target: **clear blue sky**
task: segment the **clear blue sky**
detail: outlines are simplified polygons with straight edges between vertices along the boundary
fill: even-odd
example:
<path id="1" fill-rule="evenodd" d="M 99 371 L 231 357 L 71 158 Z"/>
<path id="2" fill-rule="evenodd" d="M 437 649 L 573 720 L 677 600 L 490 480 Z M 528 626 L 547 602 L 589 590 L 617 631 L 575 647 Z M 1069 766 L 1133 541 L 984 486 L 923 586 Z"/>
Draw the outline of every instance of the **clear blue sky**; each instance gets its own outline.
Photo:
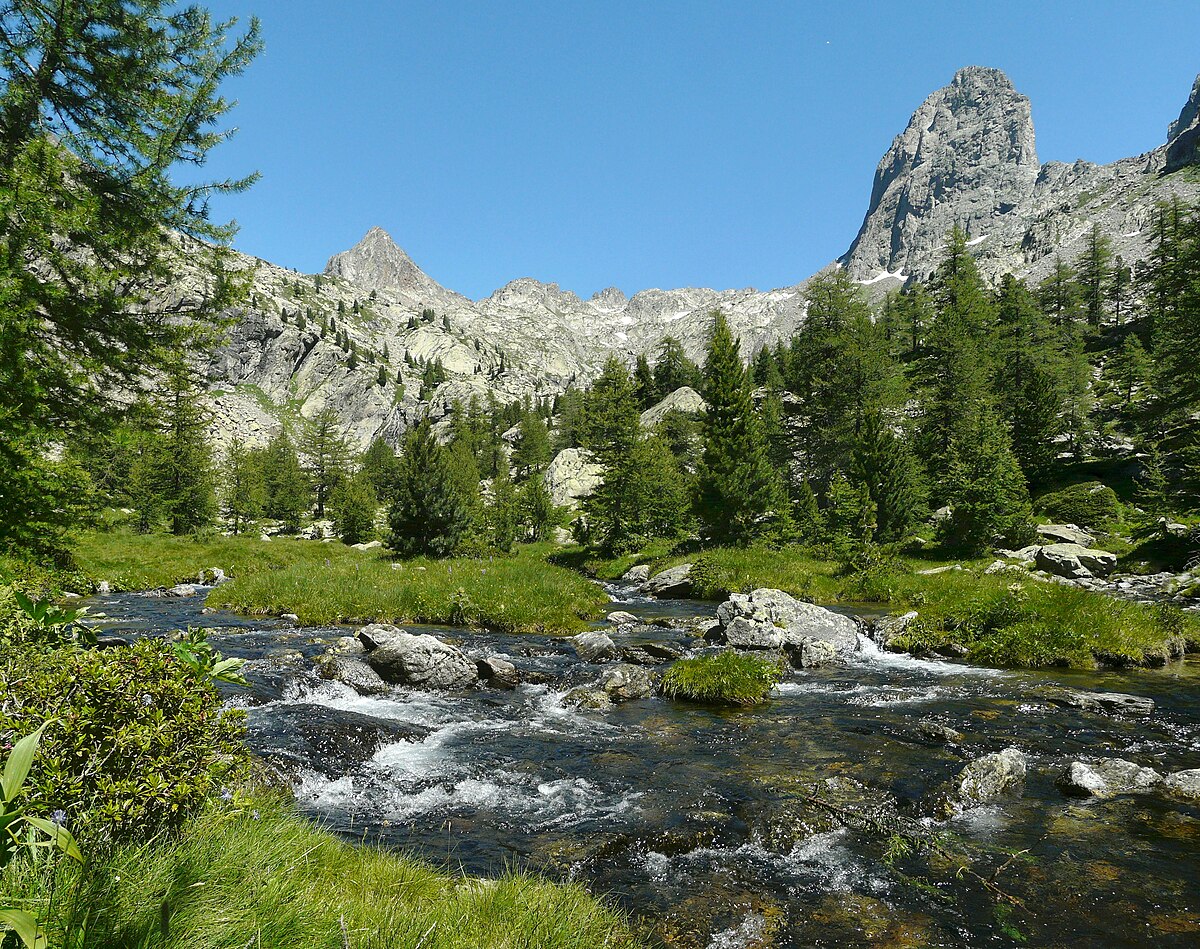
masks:
<path id="1" fill-rule="evenodd" d="M 556 282 L 585 296 L 612 284 L 630 293 L 653 286 L 776 287 L 794 284 L 845 251 L 862 220 L 876 163 L 922 99 L 967 63 L 1001 67 L 1032 101 L 1040 159 L 1108 161 L 1161 145 L 1200 68 L 1199 0 L 1039 0 L 899 2 L 573 2 L 390 2 L 386 0 L 211 0 L 217 15 L 260 16 L 267 49 L 246 75 L 230 84 L 239 135 L 214 153 L 209 171 L 222 175 L 258 169 L 264 177 L 250 193 L 220 202 L 217 211 L 240 222 L 239 249 L 306 272 L 320 271 L 329 255 L 354 243 L 372 225 L 384 226 L 433 279 L 474 299 L 521 275 Z"/>

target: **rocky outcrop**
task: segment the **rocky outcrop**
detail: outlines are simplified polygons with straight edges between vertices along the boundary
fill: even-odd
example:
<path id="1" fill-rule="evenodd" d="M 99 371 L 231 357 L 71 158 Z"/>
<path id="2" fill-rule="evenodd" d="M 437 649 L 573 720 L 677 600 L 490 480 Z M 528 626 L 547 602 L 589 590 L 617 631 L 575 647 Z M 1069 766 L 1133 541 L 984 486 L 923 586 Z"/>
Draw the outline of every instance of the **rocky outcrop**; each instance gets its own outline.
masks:
<path id="1" fill-rule="evenodd" d="M 1101 758 L 1085 761 L 1072 761 L 1056 782 L 1061 791 L 1071 796 L 1102 798 L 1150 790 L 1163 782 L 1162 776 L 1152 769 L 1143 767 L 1127 760 L 1114 758 Z"/>
<path id="2" fill-rule="evenodd" d="M 598 631 L 588 631 L 572 637 L 571 643 L 580 659 L 586 662 L 598 662 L 615 657 L 617 653 L 617 647 L 613 640 L 606 634 Z"/>
<path id="3" fill-rule="evenodd" d="M 1169 126 L 1165 168 L 1167 172 L 1177 171 L 1187 165 L 1200 163 L 1200 76 L 1197 76 L 1189 98 L 1176 121 Z"/>
<path id="4" fill-rule="evenodd" d="M 1081 579 L 1108 575 L 1115 567 L 1117 559 L 1116 555 L 1106 551 L 1092 549 L 1073 543 L 1045 545 L 1037 550 L 1035 562 L 1038 567 L 1054 575 L 1070 579 Z"/>
<path id="5" fill-rule="evenodd" d="M 1025 755 L 1016 748 L 1007 748 L 999 752 L 983 756 L 971 762 L 952 780 L 943 787 L 935 797 L 933 807 L 935 815 L 947 818 L 956 816 L 967 810 L 993 801 L 1018 790 L 1022 787 L 1027 773 L 1027 760 Z"/>
<path id="6" fill-rule="evenodd" d="M 676 598 L 690 596 L 692 591 L 690 576 L 693 565 L 689 562 L 665 570 L 655 575 L 644 582 L 641 587 L 641 593 L 659 598 Z"/>
<path id="7" fill-rule="evenodd" d="M 1078 545 L 1084 547 L 1090 547 L 1094 541 L 1093 535 L 1087 531 L 1073 524 L 1039 524 L 1036 528 L 1038 535 L 1048 539 L 1052 542 Z"/>
<path id="8" fill-rule="evenodd" d="M 671 393 L 658 403 L 642 412 L 640 416 L 641 425 L 646 428 L 655 428 L 670 412 L 678 412 L 688 415 L 699 415 L 706 411 L 707 406 L 702 396 L 690 387 L 684 386 Z"/>
<path id="9" fill-rule="evenodd" d="M 456 690 L 470 687 L 478 681 L 478 672 L 475 662 L 459 649 L 447 644 L 428 634 L 414 635 L 396 627 L 382 624 L 373 624 L 359 630 L 358 637 L 366 649 L 366 661 L 387 682 L 431 690 Z"/>
<path id="10" fill-rule="evenodd" d="M 734 594 L 717 609 L 719 627 L 714 640 L 739 649 L 782 649 L 787 651 L 794 664 L 802 668 L 821 665 L 854 651 L 857 646 L 859 626 L 853 619 L 816 605 L 799 601 L 782 591 L 770 589 L 758 589 L 749 594 Z"/>
<path id="11" fill-rule="evenodd" d="M 913 115 L 905 131 L 899 135 L 878 165 L 867 214 L 861 229 L 845 259 L 853 275 L 865 280 L 884 274 L 924 276 L 951 228 L 959 224 L 972 239 L 990 232 L 995 218 L 1011 213 L 1030 200 L 1039 172 L 1029 100 L 1018 92 L 1001 70 L 968 66 L 958 71 L 949 85 L 932 93 Z"/>
<path id="12" fill-rule="evenodd" d="M 592 462 L 587 452 L 579 448 L 567 448 L 560 452 L 549 465 L 544 475 L 547 488 L 555 505 L 573 510 L 579 508 L 579 502 L 593 493 L 603 482 L 603 466 Z"/>

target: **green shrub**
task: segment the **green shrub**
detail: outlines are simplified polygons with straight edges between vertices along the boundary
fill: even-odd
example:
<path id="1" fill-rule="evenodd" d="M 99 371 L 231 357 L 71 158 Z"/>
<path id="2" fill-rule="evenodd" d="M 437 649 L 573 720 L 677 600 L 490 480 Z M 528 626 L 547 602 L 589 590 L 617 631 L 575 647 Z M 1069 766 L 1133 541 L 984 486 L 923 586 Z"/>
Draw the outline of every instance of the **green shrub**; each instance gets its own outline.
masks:
<path id="1" fill-rule="evenodd" d="M 1116 519 L 1120 513 L 1120 505 L 1116 494 L 1113 489 L 1098 482 L 1087 482 L 1070 486 L 1061 490 L 1044 494 L 1037 499 L 1036 509 L 1055 523 L 1070 523 L 1081 527 L 1098 528 Z"/>
<path id="2" fill-rule="evenodd" d="M 772 688 L 782 677 L 782 667 L 779 661 L 765 657 L 726 650 L 719 653 L 676 661 L 664 675 L 661 686 L 662 693 L 669 698 L 738 706 L 749 706 L 763 702 Z"/>
<path id="3" fill-rule="evenodd" d="M 731 591 L 729 576 L 711 556 L 703 555 L 695 559 L 689 575 L 689 581 L 694 595 L 697 599 L 718 600 L 726 598 Z"/>
<path id="4" fill-rule="evenodd" d="M 221 701 L 208 678 L 180 663 L 166 641 L 143 639 L 132 646 L 101 650 L 61 649 L 41 654 L 9 649 L 0 660 L 0 741 L 12 742 L 48 718 L 55 720 L 42 738 L 42 749 L 25 792 L 31 813 L 44 815 L 62 809 L 70 827 L 85 834 L 122 837 L 176 827 L 203 804 L 233 766 L 244 760 L 242 712 L 221 710 Z"/>

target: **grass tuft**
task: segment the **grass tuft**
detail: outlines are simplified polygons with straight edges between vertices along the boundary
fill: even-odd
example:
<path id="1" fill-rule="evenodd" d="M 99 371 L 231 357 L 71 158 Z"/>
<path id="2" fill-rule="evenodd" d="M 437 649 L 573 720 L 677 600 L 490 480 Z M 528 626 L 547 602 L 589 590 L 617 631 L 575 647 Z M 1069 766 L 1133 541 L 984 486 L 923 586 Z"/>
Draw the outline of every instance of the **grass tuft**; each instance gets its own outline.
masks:
<path id="1" fill-rule="evenodd" d="M 726 650 L 715 654 L 680 660 L 672 665 L 663 676 L 661 691 L 668 698 L 737 706 L 751 706 L 765 701 L 770 691 L 782 678 L 782 666 L 778 660 Z"/>

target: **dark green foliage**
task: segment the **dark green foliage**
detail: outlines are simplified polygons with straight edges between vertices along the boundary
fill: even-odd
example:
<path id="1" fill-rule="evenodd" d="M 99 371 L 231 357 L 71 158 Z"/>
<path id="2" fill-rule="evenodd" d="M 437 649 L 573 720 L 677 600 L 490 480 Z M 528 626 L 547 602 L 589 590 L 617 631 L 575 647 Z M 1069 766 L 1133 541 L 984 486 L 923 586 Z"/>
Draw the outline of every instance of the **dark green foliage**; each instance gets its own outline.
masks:
<path id="1" fill-rule="evenodd" d="M 517 539 L 519 515 L 516 496 L 512 482 L 503 466 L 493 480 L 491 488 L 491 499 L 486 511 L 486 520 L 490 542 L 498 551 L 510 552 Z"/>
<path id="2" fill-rule="evenodd" d="M 1123 403 L 1127 408 L 1132 401 L 1134 392 L 1146 384 L 1151 375 L 1152 364 L 1138 336 L 1131 332 L 1125 339 L 1120 348 L 1110 355 L 1104 367 L 1105 377 L 1121 397 Z"/>
<path id="3" fill-rule="evenodd" d="M 609 555 L 639 548 L 649 539 L 677 537 L 682 533 L 687 522 L 689 508 L 687 486 L 673 454 L 661 438 L 650 436 L 637 439 L 625 457 L 616 460 L 606 469 L 603 484 L 585 501 L 585 509 L 595 545 Z"/>
<path id="4" fill-rule="evenodd" d="M 1037 498 L 1036 509 L 1054 523 L 1066 523 L 1088 528 L 1102 528 L 1120 515 L 1120 506 L 1116 493 L 1109 487 L 1098 482 L 1086 482 L 1041 495 Z"/>
<path id="5" fill-rule="evenodd" d="M 332 409 L 327 407 L 310 420 L 305 428 L 301 446 L 316 506 L 316 516 L 322 519 L 325 515 L 325 508 L 333 492 L 347 475 L 351 453 L 348 443 L 341 434 L 341 423 Z"/>
<path id="6" fill-rule="evenodd" d="M 360 470 L 369 482 L 376 497 L 387 504 L 392 498 L 399 465 L 399 461 L 394 450 L 381 438 L 375 437 L 360 460 Z"/>
<path id="7" fill-rule="evenodd" d="M 855 450 L 855 475 L 865 487 L 874 508 L 874 539 L 885 543 L 903 540 L 914 527 L 924 508 L 924 494 L 920 467 L 904 439 L 878 412 L 871 412 L 863 420 Z"/>
<path id="8" fill-rule="evenodd" d="M 233 228 L 210 221 L 210 197 L 245 189 L 253 179 L 203 184 L 193 174 L 177 175 L 180 164 L 201 165 L 210 149 L 231 134 L 218 127 L 230 104 L 218 94 L 222 80 L 243 70 L 260 48 L 256 21 L 242 38 L 233 35 L 232 24 L 214 24 L 203 8 L 168 12 L 161 2 L 43 4 L 18 0 L 5 4 L 0 46 L 0 216 L 4 223 L 0 252 L 0 519 L 0 543 L 25 542 L 37 531 L 58 531 L 76 509 L 45 501 L 69 490 L 69 475 L 44 461 L 52 446 L 109 428 L 129 394 L 139 392 L 180 353 L 198 344 L 222 311 L 237 302 L 244 288 L 225 271 Z M 167 303 L 158 294 L 185 273 L 195 274 L 194 291 Z"/>
<path id="9" fill-rule="evenodd" d="M 1110 284 L 1112 280 L 1113 259 L 1112 242 L 1096 222 L 1089 233 L 1085 248 L 1078 261 L 1079 283 L 1083 314 L 1089 324 L 1098 328 L 1106 316 L 1110 295 Z"/>
<path id="10" fill-rule="evenodd" d="M 1051 272 L 1039 286 L 1038 293 L 1042 307 L 1047 315 L 1059 325 L 1070 325 L 1081 319 L 1084 314 L 1084 306 L 1076 272 L 1072 267 L 1057 256 Z"/>
<path id="11" fill-rule="evenodd" d="M 335 530 L 342 541 L 347 544 L 363 543 L 373 539 L 376 531 L 375 522 L 379 504 L 371 477 L 365 470 L 361 470 L 353 476 L 344 480 L 333 490 L 330 499 Z"/>
<path id="12" fill-rule="evenodd" d="M 659 397 L 653 374 L 645 354 L 639 354 L 636 361 L 633 383 L 639 409 L 643 410 L 652 406 L 658 401 Z"/>
<path id="13" fill-rule="evenodd" d="M 682 387 L 687 386 L 697 390 L 703 385 L 703 374 L 698 366 L 687 357 L 679 340 L 668 335 L 662 340 L 654 367 L 654 379 L 656 394 L 660 399 Z"/>
<path id="14" fill-rule="evenodd" d="M 552 497 L 542 476 L 529 477 L 522 486 L 517 499 L 519 522 L 524 532 L 525 539 L 534 542 L 545 540 L 550 536 L 552 529 L 560 524 L 562 520 L 561 512 L 554 506 Z"/>
<path id="15" fill-rule="evenodd" d="M 266 499 L 266 490 L 261 457 L 256 453 L 248 452 L 236 436 L 227 449 L 220 472 L 221 486 L 221 512 L 228 522 L 233 535 L 237 535 L 250 528 L 263 515 Z"/>
<path id="16" fill-rule="evenodd" d="M 524 478 L 541 475 L 552 458 L 549 433 L 546 425 L 541 418 L 532 413 L 526 413 L 520 420 L 517 438 L 512 451 L 510 459 L 513 468 Z"/>
<path id="17" fill-rule="evenodd" d="M 750 380 L 742 364 L 738 345 L 722 315 L 716 315 L 705 370 L 704 396 L 708 406 L 703 423 L 703 452 L 698 473 L 697 508 L 705 537 L 716 543 L 745 544 L 759 538 L 778 536 L 788 528 L 787 502 L 780 474 L 771 466 L 761 422 L 751 397 Z"/>
<path id="18" fill-rule="evenodd" d="M 471 514 L 450 469 L 443 449 L 437 442 L 426 418 L 413 428 L 406 437 L 398 471 L 395 494 L 389 511 L 390 547 L 403 556 L 428 555 L 438 557 L 449 556 L 464 539 L 471 523 Z"/>
<path id="19" fill-rule="evenodd" d="M 628 455 L 640 432 L 640 422 L 636 389 L 627 369 L 616 357 L 610 357 L 605 363 L 602 373 L 586 396 L 581 432 L 581 442 L 600 463 L 608 467 Z"/>
<path id="20" fill-rule="evenodd" d="M 419 397 L 422 401 L 427 400 L 436 390 L 439 386 L 446 382 L 448 378 L 447 373 L 440 358 L 434 360 L 426 365 L 422 373 Z"/>
<path id="21" fill-rule="evenodd" d="M 840 472 L 836 472 L 829 484 L 822 514 L 824 529 L 824 538 L 831 546 L 836 556 L 843 557 L 870 541 L 875 532 L 876 522 L 876 507 L 867 485 L 862 481 L 852 482 Z"/>
<path id="22" fill-rule="evenodd" d="M 299 529 L 302 516 L 310 510 L 312 495 L 307 476 L 303 470 L 295 447 L 286 429 L 281 429 L 264 450 L 261 459 L 265 491 L 264 513 L 268 517 L 278 520 L 287 531 L 294 532 Z"/>
<path id="23" fill-rule="evenodd" d="M 974 414 L 951 444 L 942 491 L 953 512 L 943 523 L 942 539 L 950 546 L 972 554 L 982 553 L 994 545 L 1018 548 L 1032 542 L 1031 508 L 1026 481 L 1011 450 L 1008 434 L 1003 424 L 992 412 L 985 410 Z"/>
<path id="24" fill-rule="evenodd" d="M 0 657 L 0 740 L 7 741 L 29 732 L 46 719 L 55 720 L 42 738 L 42 748 L 30 777 L 26 800 L 43 817 L 60 808 L 67 813 L 67 825 L 81 837 L 146 835 L 178 827 L 220 788 L 231 767 L 244 759 L 242 711 L 222 711 L 222 701 L 209 680 L 179 662 L 167 641 L 142 638 L 134 646 L 100 650 L 59 650 L 47 654 L 10 650 Z"/>

